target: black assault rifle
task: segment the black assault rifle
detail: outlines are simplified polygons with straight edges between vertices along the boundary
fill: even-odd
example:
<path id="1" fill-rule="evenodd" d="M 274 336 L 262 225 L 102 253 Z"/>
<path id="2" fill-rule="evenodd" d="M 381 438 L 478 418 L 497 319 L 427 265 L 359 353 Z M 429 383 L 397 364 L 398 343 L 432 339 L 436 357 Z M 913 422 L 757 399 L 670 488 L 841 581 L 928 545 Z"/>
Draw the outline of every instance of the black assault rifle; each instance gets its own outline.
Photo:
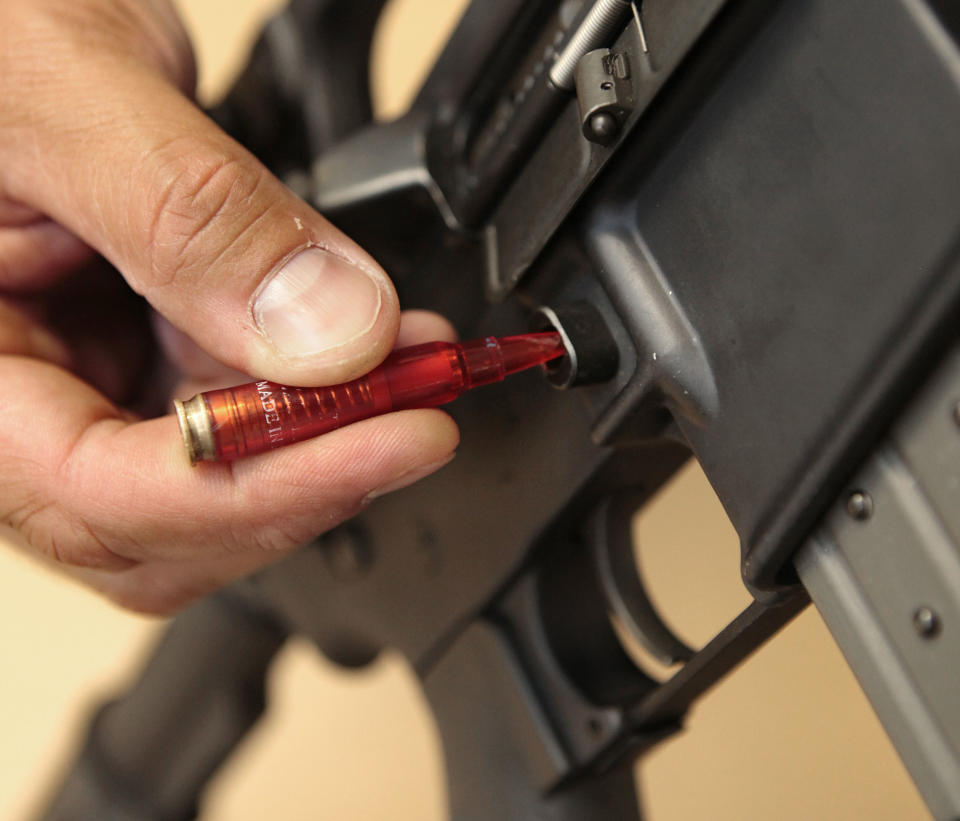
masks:
<path id="1" fill-rule="evenodd" d="M 295 0 L 265 31 L 242 78 L 215 116 L 334 222 L 375 253 L 395 278 L 404 306 L 436 309 L 453 319 L 463 337 L 552 326 L 564 334 L 570 356 L 545 379 L 535 374 L 464 397 L 451 408 L 465 436 L 457 459 L 436 477 L 388 497 L 287 560 L 178 616 L 137 685 L 98 713 L 77 765 L 46 812 L 46 819 L 186 819 L 194 816 L 203 784 L 262 711 L 264 671 L 290 634 L 306 635 L 337 663 L 364 666 L 384 647 L 398 648 L 416 669 L 437 718 L 446 754 L 453 819 L 638 819 L 632 759 L 678 729 L 691 702 L 813 600 L 842 648 L 935 817 L 960 819 L 960 346 L 960 6 L 944 0 L 480 0 L 470 6 L 407 115 L 392 123 L 370 124 L 368 45 L 383 0 Z M 742 575 L 754 601 L 702 648 L 691 649 L 659 618 L 633 562 L 630 517 L 692 455 L 698 459 L 742 540 Z M 682 665 L 662 684 L 631 661 L 612 625 L 613 619 L 658 659 Z"/>

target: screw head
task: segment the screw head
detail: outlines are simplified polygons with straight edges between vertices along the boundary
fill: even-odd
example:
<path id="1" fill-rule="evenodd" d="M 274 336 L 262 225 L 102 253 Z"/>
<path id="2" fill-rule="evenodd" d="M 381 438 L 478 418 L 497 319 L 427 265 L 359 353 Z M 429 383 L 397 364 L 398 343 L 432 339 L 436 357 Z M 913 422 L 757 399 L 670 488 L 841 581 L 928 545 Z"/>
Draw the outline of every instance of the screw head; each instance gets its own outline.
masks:
<path id="1" fill-rule="evenodd" d="M 927 606 L 920 606 L 914 611 L 912 619 L 914 627 L 918 635 L 924 638 L 932 638 L 939 634 L 941 627 L 940 619 L 937 613 L 931 608 Z"/>
<path id="2" fill-rule="evenodd" d="M 858 490 L 851 493 L 847 500 L 846 509 L 848 514 L 856 520 L 861 521 L 868 519 L 872 515 L 873 509 L 873 501 L 869 494 L 864 491 Z"/>
<path id="3" fill-rule="evenodd" d="M 612 141 L 616 136 L 619 131 L 619 123 L 613 115 L 607 112 L 597 112 L 590 116 L 588 123 L 589 132 L 593 140 L 600 143 L 607 143 Z"/>

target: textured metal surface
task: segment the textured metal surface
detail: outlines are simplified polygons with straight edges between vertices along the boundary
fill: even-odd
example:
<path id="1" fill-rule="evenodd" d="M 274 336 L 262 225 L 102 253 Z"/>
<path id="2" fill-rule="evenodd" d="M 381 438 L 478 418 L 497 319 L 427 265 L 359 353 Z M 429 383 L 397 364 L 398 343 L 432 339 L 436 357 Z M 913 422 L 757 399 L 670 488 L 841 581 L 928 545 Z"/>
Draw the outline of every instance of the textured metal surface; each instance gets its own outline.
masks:
<path id="1" fill-rule="evenodd" d="M 596 0 L 582 21 L 563 48 L 550 70 L 549 76 L 554 85 L 565 90 L 572 90 L 574 86 L 574 79 L 578 63 L 589 51 L 605 45 L 619 31 L 630 12 L 630 2 L 626 0 Z"/>
<path id="2" fill-rule="evenodd" d="M 796 560 L 800 576 L 848 660 L 935 817 L 948 820 L 960 817 L 960 692 L 956 667 L 960 652 L 960 430 L 953 420 L 953 409 L 960 395 L 960 348 L 953 353 L 867 465 L 851 480 L 852 496 L 871 499 L 869 509 L 841 501 Z"/>
<path id="3" fill-rule="evenodd" d="M 923 5 L 905 2 L 822 2 L 732 5 L 712 29 L 717 51 L 700 50 L 658 113 L 614 159 L 585 202 L 583 241 L 637 344 L 637 360 L 645 366 L 610 408 L 623 421 L 637 404 L 633 391 L 668 395 L 668 403 L 742 539 L 745 577 L 759 589 L 793 582 L 790 558 L 841 491 L 846 477 L 871 451 L 878 435 L 899 413 L 954 325 L 960 300 L 960 142 L 960 54 Z M 694 358 L 661 348 L 655 336 L 667 313 L 637 297 L 653 283 L 694 332 L 709 380 L 688 378 Z M 616 428 L 617 418 L 607 414 L 602 428 Z"/>
<path id="4" fill-rule="evenodd" d="M 583 139 L 578 104 L 572 97 L 549 130 L 545 130 L 509 187 L 499 200 L 486 228 L 487 291 L 494 298 L 503 298 L 516 286 L 580 199 L 612 158 L 618 145 L 622 145 L 652 103 L 724 5 L 727 0 L 646 0 L 643 5 L 645 39 L 636 25 L 628 25 L 610 48 L 628 55 L 632 80 L 632 110 L 621 125 L 619 136 L 609 145 L 600 145 Z"/>

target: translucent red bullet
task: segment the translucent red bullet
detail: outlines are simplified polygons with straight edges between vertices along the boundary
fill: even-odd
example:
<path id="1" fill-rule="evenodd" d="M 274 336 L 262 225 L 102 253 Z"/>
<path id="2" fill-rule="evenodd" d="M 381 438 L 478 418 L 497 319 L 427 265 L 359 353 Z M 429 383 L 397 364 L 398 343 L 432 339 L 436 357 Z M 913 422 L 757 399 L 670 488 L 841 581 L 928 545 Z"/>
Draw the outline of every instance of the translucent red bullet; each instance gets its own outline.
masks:
<path id="1" fill-rule="evenodd" d="M 304 440 L 361 420 L 397 410 L 443 405 L 472 388 L 502 380 L 507 376 L 554 359 L 566 353 L 559 333 L 548 332 L 498 338 L 494 337 L 463 343 L 432 342 L 398 350 L 367 375 L 340 385 L 312 388 L 297 388 L 264 381 L 201 393 L 183 402 L 175 401 L 178 419 L 191 462 L 233 460 Z"/>

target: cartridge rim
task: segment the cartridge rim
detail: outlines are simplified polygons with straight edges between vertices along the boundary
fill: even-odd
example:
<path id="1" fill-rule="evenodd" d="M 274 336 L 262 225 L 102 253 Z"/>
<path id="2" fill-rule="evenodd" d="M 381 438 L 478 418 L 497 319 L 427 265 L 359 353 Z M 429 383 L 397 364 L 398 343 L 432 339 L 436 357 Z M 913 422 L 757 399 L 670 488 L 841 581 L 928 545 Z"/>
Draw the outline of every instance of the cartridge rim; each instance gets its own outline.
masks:
<path id="1" fill-rule="evenodd" d="M 180 430 L 187 453 L 192 466 L 201 460 L 212 461 L 216 459 L 216 453 L 213 433 L 202 396 L 198 395 L 184 401 L 175 398 L 174 405 Z"/>

